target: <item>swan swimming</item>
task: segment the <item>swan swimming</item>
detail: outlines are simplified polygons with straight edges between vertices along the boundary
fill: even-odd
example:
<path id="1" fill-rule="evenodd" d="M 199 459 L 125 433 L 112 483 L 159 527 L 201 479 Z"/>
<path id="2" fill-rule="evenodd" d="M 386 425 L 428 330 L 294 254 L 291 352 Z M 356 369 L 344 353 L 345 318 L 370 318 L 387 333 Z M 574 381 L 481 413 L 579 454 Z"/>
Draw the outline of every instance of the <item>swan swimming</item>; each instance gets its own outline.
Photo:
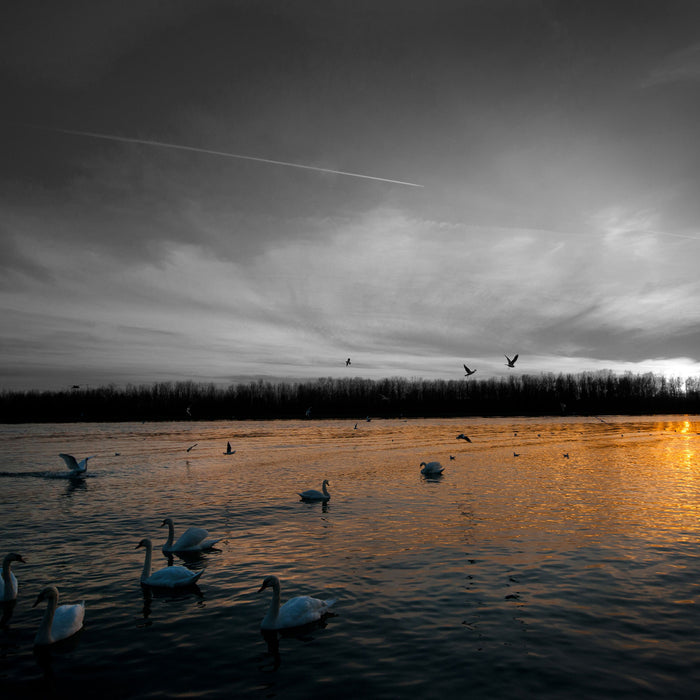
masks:
<path id="1" fill-rule="evenodd" d="M 81 474 L 87 471 L 88 460 L 94 458 L 94 456 L 87 457 L 79 462 L 72 455 L 64 453 L 59 453 L 59 457 L 63 459 L 70 472 L 76 474 Z"/>
<path id="2" fill-rule="evenodd" d="M 48 586 L 41 591 L 36 600 L 33 607 L 42 601 L 48 600 L 47 608 L 34 641 L 35 646 L 52 644 L 68 638 L 78 632 L 83 626 L 85 611 L 84 600 L 79 603 L 58 606 L 59 592 L 55 586 Z"/>
<path id="3" fill-rule="evenodd" d="M 302 500 L 313 501 L 327 501 L 331 499 L 326 486 L 330 485 L 329 480 L 325 479 L 322 484 L 322 492 L 317 490 L 311 489 L 298 493 Z"/>
<path id="4" fill-rule="evenodd" d="M 444 471 L 444 467 L 437 461 L 427 462 L 421 462 L 420 465 L 422 468 L 420 473 L 428 476 L 433 475 L 433 476 L 440 475 Z"/>
<path id="5" fill-rule="evenodd" d="M 169 517 L 164 519 L 160 527 L 167 525 L 169 529 L 168 537 L 166 542 L 162 547 L 163 553 L 192 552 L 198 552 L 212 548 L 222 538 L 210 539 L 206 539 L 209 534 L 206 529 L 195 527 L 189 527 L 179 538 L 173 545 L 174 533 L 174 527 L 173 520 Z"/>
<path id="6" fill-rule="evenodd" d="M 146 551 L 144 566 L 140 579 L 141 584 L 157 588 L 180 588 L 190 586 L 196 583 L 204 571 L 194 572 L 182 566 L 167 566 L 151 574 L 152 547 L 152 543 L 150 539 L 145 538 L 140 541 L 136 548 L 145 547 Z"/>
<path id="7" fill-rule="evenodd" d="M 265 578 L 258 592 L 259 593 L 268 587 L 272 587 L 273 595 L 269 610 L 261 622 L 261 630 L 278 630 L 299 627 L 319 620 L 328 613 L 328 609 L 335 603 L 335 599 L 322 600 L 308 596 L 300 596 L 291 598 L 280 607 L 280 582 L 278 576 L 270 575 Z"/>
<path id="8" fill-rule="evenodd" d="M 2 566 L 2 576 L 0 580 L 0 601 L 9 601 L 17 599 L 18 587 L 17 579 L 11 570 L 12 562 L 19 562 L 26 563 L 22 556 L 16 553 L 9 553 L 4 558 Z"/>

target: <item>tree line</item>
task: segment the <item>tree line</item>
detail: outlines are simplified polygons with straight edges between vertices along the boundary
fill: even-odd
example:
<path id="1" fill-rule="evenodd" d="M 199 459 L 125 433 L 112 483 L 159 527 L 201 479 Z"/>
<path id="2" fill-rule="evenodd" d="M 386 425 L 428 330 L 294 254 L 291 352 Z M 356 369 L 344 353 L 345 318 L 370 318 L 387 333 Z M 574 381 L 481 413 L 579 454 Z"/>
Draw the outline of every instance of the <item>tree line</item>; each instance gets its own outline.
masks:
<path id="1" fill-rule="evenodd" d="M 121 387 L 75 388 L 62 391 L 0 391 L 0 423 L 157 421 L 162 420 L 243 420 L 247 419 L 346 418 L 357 420 L 369 417 L 440 417 L 629 414 L 700 413 L 700 377 L 673 378 L 652 374 L 615 373 L 606 370 L 573 374 L 511 375 L 499 378 L 447 380 L 406 379 L 321 378 L 303 381 L 251 381 L 225 386 L 187 381 Z"/>

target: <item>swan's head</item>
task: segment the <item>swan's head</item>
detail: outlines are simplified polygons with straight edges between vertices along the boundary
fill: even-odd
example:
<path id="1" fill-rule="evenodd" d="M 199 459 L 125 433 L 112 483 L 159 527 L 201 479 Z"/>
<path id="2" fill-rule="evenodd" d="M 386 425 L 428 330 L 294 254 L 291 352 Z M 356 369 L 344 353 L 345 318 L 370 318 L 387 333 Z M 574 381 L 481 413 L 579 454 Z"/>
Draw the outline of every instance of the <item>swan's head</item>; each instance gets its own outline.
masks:
<path id="1" fill-rule="evenodd" d="M 10 563 L 13 562 L 19 562 L 26 563 L 21 554 L 15 553 L 8 553 L 4 559 L 4 562 Z"/>
<path id="2" fill-rule="evenodd" d="M 423 467 L 428 465 L 424 462 L 421 462 L 419 466 Z"/>
<path id="3" fill-rule="evenodd" d="M 330 484 L 329 480 L 327 479 L 326 479 L 323 481 L 323 485 L 329 486 Z"/>
<path id="4" fill-rule="evenodd" d="M 150 539 L 146 538 L 144 538 L 137 544 L 135 548 L 139 548 L 143 547 L 148 548 L 152 548 L 152 544 Z"/>
<path id="5" fill-rule="evenodd" d="M 168 517 L 164 519 L 161 524 L 160 527 L 163 527 L 167 525 L 169 526 L 173 526 L 173 520 L 169 517 Z"/>
<path id="6" fill-rule="evenodd" d="M 279 588 L 280 585 L 278 577 L 274 575 L 269 575 L 264 579 L 262 584 L 257 593 L 261 592 L 268 587 Z"/>
<path id="7" fill-rule="evenodd" d="M 41 591 L 33 605 L 34 608 L 41 602 L 45 600 L 50 599 L 58 600 L 59 595 L 58 590 L 55 586 L 48 586 Z"/>

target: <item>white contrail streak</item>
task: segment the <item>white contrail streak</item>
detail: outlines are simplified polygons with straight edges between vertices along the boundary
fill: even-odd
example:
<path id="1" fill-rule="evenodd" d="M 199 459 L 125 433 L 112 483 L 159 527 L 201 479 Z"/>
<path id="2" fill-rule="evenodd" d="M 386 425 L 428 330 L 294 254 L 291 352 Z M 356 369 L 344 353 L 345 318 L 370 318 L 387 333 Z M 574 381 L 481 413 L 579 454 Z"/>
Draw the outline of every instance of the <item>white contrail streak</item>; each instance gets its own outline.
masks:
<path id="1" fill-rule="evenodd" d="M 24 125 L 30 128 L 59 133 L 127 143 L 132 143 L 193 152 L 224 157 L 251 161 L 339 175 L 395 184 L 412 187 L 423 188 L 423 185 L 409 182 L 357 173 L 264 158 L 238 154 L 184 145 L 175 144 L 153 140 L 134 138 L 91 132 L 35 125 Z"/>

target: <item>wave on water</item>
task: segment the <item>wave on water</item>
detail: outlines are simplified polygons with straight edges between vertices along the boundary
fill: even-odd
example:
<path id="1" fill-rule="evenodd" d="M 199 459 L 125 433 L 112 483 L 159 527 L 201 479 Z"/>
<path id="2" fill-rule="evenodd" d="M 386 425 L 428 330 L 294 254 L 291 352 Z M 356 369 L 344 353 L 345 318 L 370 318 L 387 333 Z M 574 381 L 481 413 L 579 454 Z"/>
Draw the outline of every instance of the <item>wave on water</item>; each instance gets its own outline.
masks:
<path id="1" fill-rule="evenodd" d="M 93 477 L 93 474 L 73 474 L 64 472 L 44 471 L 14 472 L 6 471 L 0 471 L 0 477 L 11 478 L 32 478 L 55 479 L 61 479 L 74 481 L 78 481 Z"/>

